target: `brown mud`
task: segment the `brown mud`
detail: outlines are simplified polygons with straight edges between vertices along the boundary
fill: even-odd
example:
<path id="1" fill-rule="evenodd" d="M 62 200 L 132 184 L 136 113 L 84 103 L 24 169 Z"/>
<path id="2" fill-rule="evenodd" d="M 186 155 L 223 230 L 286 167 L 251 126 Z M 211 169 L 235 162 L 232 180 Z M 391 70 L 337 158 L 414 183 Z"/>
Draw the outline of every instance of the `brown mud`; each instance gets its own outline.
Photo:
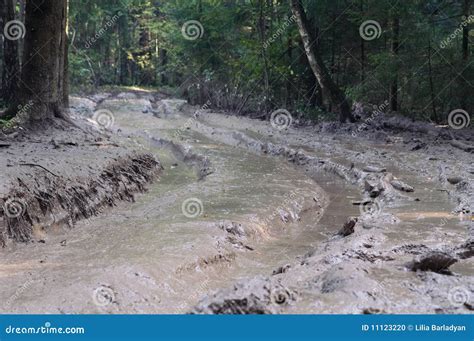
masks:
<path id="1" fill-rule="evenodd" d="M 149 92 L 106 93 L 72 100 L 73 113 L 90 119 L 102 108 L 113 114 L 114 123 L 106 129 L 114 143 L 103 148 L 107 153 L 125 146 L 136 149 L 138 154 L 151 154 L 163 167 L 159 180 L 131 204 L 117 202 L 116 208 L 77 223 L 74 230 L 49 231 L 35 244 L 10 244 L 1 251 L 0 282 L 4 312 L 123 313 L 471 313 L 473 308 L 474 288 L 472 205 L 472 164 L 469 152 L 454 146 L 440 135 L 452 136 L 444 128 L 422 127 L 413 131 L 391 127 L 359 129 L 358 124 L 309 126 L 277 130 L 269 122 L 213 113 Z M 470 144 L 471 135 L 463 130 L 455 139 Z M 54 173 L 63 173 L 50 162 L 42 162 L 42 166 Z"/>

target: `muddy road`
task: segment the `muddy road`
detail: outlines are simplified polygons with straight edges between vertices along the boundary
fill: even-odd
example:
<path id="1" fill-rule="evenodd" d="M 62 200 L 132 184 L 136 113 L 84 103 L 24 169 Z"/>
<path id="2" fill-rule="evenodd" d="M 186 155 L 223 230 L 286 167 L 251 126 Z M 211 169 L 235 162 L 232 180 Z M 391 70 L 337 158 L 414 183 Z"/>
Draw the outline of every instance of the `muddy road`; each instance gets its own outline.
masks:
<path id="1" fill-rule="evenodd" d="M 120 147 L 153 154 L 163 168 L 159 180 L 149 185 L 147 193 L 136 195 L 134 203 L 122 202 L 96 216 L 78 222 L 73 229 L 60 226 L 26 244 L 12 243 L 0 250 L 0 312 L 5 313 L 378 313 L 470 313 L 474 310 L 474 235 L 472 216 L 473 180 L 472 155 L 447 144 L 434 143 L 416 151 L 410 149 L 419 137 L 393 134 L 391 143 L 316 130 L 311 127 L 279 129 L 268 122 L 220 114 L 190 106 L 179 100 L 158 98 L 148 92 L 117 94 L 102 94 L 89 98 L 73 98 L 72 103 L 74 114 L 101 123 L 96 114 L 106 115 L 105 131 L 120 141 Z"/>

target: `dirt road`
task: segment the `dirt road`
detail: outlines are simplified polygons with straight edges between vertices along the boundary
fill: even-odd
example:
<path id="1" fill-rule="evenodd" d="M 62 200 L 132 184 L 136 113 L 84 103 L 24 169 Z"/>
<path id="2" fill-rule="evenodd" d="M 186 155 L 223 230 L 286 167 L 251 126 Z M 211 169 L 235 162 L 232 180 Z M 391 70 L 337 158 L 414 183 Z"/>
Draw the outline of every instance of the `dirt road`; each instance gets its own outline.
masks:
<path id="1" fill-rule="evenodd" d="M 436 143 L 412 151 L 418 135 L 390 132 L 390 141 L 370 140 L 334 131 L 315 131 L 314 127 L 284 129 L 268 122 L 214 113 L 189 106 L 180 100 L 164 99 L 144 93 L 100 94 L 88 99 L 75 98 L 72 102 L 74 112 L 102 124 L 124 149 L 153 155 L 163 168 L 158 181 L 148 186 L 148 192 L 136 196 L 133 203 L 123 202 L 97 216 L 77 222 L 73 229 L 60 227 L 36 238 L 36 243 L 21 244 L 11 243 L 0 251 L 1 313 L 276 313 L 471 313 L 474 308 L 474 251 L 472 217 L 473 181 L 471 155 L 448 144 Z M 107 115 L 104 124 L 96 114 Z"/>

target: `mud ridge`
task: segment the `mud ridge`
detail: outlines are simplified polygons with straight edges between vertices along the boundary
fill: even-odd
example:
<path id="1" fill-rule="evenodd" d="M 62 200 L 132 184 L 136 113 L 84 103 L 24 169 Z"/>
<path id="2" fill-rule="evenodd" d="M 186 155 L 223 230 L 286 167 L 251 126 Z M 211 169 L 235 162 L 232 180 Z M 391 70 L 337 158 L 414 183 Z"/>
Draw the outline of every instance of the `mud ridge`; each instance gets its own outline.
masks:
<path id="1" fill-rule="evenodd" d="M 5 197 L 0 199 L 0 242 L 4 247 L 8 238 L 18 242 L 30 242 L 36 232 L 43 232 L 55 225 L 65 224 L 72 228 L 76 221 L 88 218 L 98 214 L 101 208 L 114 206 L 116 202 L 120 200 L 133 201 L 135 192 L 142 192 L 146 190 L 146 184 L 154 180 L 159 174 L 162 168 L 159 162 L 152 156 L 148 154 L 132 154 L 116 159 L 107 165 L 103 171 L 96 177 L 82 179 L 78 178 L 72 180 L 41 170 L 36 170 L 34 179 L 28 178 L 17 178 L 17 184 Z"/>
<path id="2" fill-rule="evenodd" d="M 454 307 L 449 296 L 457 285 L 469 292 L 468 280 L 463 276 L 445 276 L 451 273 L 449 267 L 460 260 L 472 257 L 472 240 L 454 248 L 446 245 L 439 250 L 426 247 L 417 259 L 408 253 L 398 254 L 385 248 L 388 233 L 399 221 L 393 214 L 378 212 L 376 207 L 420 200 L 407 194 L 417 191 L 414 187 L 397 179 L 385 169 L 368 165 L 358 168 L 352 163 L 346 165 L 323 158 L 313 156 L 300 149 L 294 149 L 283 144 L 264 142 L 239 132 L 228 133 L 224 128 L 208 127 L 204 123 L 198 122 L 196 130 L 222 142 L 247 149 L 259 154 L 266 154 L 283 158 L 308 172 L 324 172 L 338 176 L 346 182 L 360 189 L 363 198 L 359 203 L 363 205 L 367 202 L 374 204 L 375 210 L 362 207 L 360 217 L 349 218 L 347 230 L 330 238 L 305 257 L 302 262 L 293 264 L 286 271 L 274 270 L 274 276 L 241 280 L 231 288 L 223 289 L 202 299 L 190 312 L 199 314 L 254 313 L 274 313 L 273 302 L 258 293 L 271 285 L 282 285 L 286 288 L 306 291 L 311 296 L 315 296 L 319 298 L 347 296 L 347 300 L 354 295 L 361 296 L 360 304 L 329 308 L 316 299 L 310 311 L 324 311 L 358 313 L 373 308 L 378 311 L 406 312 L 405 303 L 390 306 L 391 299 L 386 295 L 395 285 L 398 291 L 395 295 L 408 296 L 410 286 L 425 296 L 424 303 L 415 308 L 420 312 L 434 311 L 438 309 L 451 312 L 462 310 L 462 307 Z M 468 181 L 460 180 L 453 191 L 447 191 L 464 213 L 470 213 L 468 201 L 472 194 L 472 188 Z M 388 280 L 382 283 L 375 279 L 385 266 L 398 269 L 397 276 L 402 277 L 404 272 L 408 270 L 415 271 L 415 278 L 397 285 Z M 433 294 L 433 288 L 428 278 L 434 277 L 441 284 Z M 286 313 L 295 311 L 294 300 L 289 300 L 289 305 L 283 308 Z M 412 259 L 411 267 L 405 262 Z"/>
<path id="3" fill-rule="evenodd" d="M 157 147 L 164 148 L 168 149 L 173 155 L 176 159 L 184 163 L 188 166 L 194 169 L 199 180 L 203 179 L 214 172 L 210 161 L 207 157 L 200 154 L 195 153 L 190 149 L 180 144 L 178 144 L 172 141 L 161 138 L 156 138 L 152 136 L 148 135 L 146 137 L 154 143 Z"/>

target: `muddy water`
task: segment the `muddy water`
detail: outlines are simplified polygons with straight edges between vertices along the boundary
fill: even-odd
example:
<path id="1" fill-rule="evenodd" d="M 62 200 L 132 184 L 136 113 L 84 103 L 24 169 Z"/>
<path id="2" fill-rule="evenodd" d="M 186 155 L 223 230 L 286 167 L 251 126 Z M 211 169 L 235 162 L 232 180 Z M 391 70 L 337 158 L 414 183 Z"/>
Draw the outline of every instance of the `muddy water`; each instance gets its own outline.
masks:
<path id="1" fill-rule="evenodd" d="M 178 313 L 187 311 L 203 296 L 243 278 L 269 274 L 283 264 L 290 263 L 323 240 L 336 229 L 347 216 L 345 201 L 333 200 L 330 205 L 331 213 L 318 222 L 327 203 L 327 194 L 311 179 L 289 165 L 274 158 L 259 156 L 237 148 L 221 144 L 191 130 L 181 129 L 186 122 L 178 116 L 163 121 L 144 114 L 132 116 L 133 107 L 114 106 L 109 103 L 109 108 L 113 108 L 118 127 L 131 137 L 130 144 L 153 152 L 165 167 L 161 178 L 133 203 L 123 203 L 95 218 L 79 222 L 73 231 L 60 228 L 42 237 L 44 242 L 31 245 L 16 245 L 14 249 L 2 250 L 2 264 L 0 268 L 2 306 L 0 311 L 12 313 Z M 178 131 L 180 142 L 194 153 L 206 156 L 210 162 L 212 173 L 200 181 L 194 168 L 180 160 L 170 150 L 163 148 L 141 134 L 146 129 L 149 137 L 160 138 L 176 137 Z M 218 226 L 231 223 L 241 224 L 247 233 L 234 244 L 228 242 L 229 234 Z M 183 204 L 187 199 L 197 203 L 198 214 L 183 211 Z M 335 183 L 330 189 L 341 187 L 339 193 L 345 192 L 341 183 Z"/>
<path id="2" fill-rule="evenodd" d="M 124 203 L 96 218 L 80 222 L 73 231 L 60 229 L 42 237 L 46 242 L 29 245 L 17 245 L 14 249 L 0 250 L 3 262 L 0 266 L 1 312 L 64 313 L 185 313 L 203 297 L 219 289 L 228 287 L 237 281 L 260 275 L 269 275 L 281 265 L 291 264 L 338 232 L 347 216 L 359 216 L 359 209 L 351 203 L 360 199 L 360 191 L 335 177 L 319 174 L 308 175 L 279 159 L 255 154 L 240 148 L 224 144 L 213 138 L 212 129 L 218 128 L 231 134 L 237 130 L 254 138 L 287 143 L 297 148 L 301 145 L 286 136 L 272 135 L 258 124 L 233 118 L 223 121 L 195 120 L 179 112 L 157 118 L 141 112 L 141 108 L 130 101 L 104 101 L 103 106 L 114 112 L 116 127 L 133 147 L 154 153 L 165 167 L 161 178 L 133 203 Z M 453 245 L 463 241 L 466 223 L 450 213 L 453 205 L 434 184 L 397 167 L 395 162 L 388 161 L 381 165 L 416 188 L 416 193 L 387 209 L 401 220 L 401 224 L 379 227 L 384 229 L 384 238 L 378 241 L 384 251 L 408 243 L 421 243 L 436 247 L 448 239 Z M 406 295 L 398 283 L 414 281 L 414 274 L 399 269 L 408 257 L 396 261 L 396 266 L 378 266 L 365 270 L 373 280 L 386 286 L 380 293 L 390 296 L 388 301 L 401 302 Z M 348 305 L 338 294 L 322 296 L 309 291 L 290 312 L 344 312 Z M 306 152 L 348 165 L 350 157 L 345 152 L 361 153 L 369 147 L 364 145 L 348 145 L 338 150 L 304 143 Z M 212 173 L 201 179 L 195 166 L 183 161 L 184 157 L 159 140 L 171 140 L 184 146 L 185 153 L 207 157 Z M 457 274 L 472 275 L 472 263 L 462 262 L 452 268 Z M 241 225 L 245 232 L 242 236 L 226 232 L 221 228 L 232 224 Z M 182 204 L 192 199 L 199 211 L 183 212 Z M 359 297 L 350 304 L 366 303 L 367 298 Z M 198 124 L 212 128 L 201 133 Z M 356 166 L 363 164 L 354 159 Z M 306 269 L 301 278 L 309 274 Z"/>

